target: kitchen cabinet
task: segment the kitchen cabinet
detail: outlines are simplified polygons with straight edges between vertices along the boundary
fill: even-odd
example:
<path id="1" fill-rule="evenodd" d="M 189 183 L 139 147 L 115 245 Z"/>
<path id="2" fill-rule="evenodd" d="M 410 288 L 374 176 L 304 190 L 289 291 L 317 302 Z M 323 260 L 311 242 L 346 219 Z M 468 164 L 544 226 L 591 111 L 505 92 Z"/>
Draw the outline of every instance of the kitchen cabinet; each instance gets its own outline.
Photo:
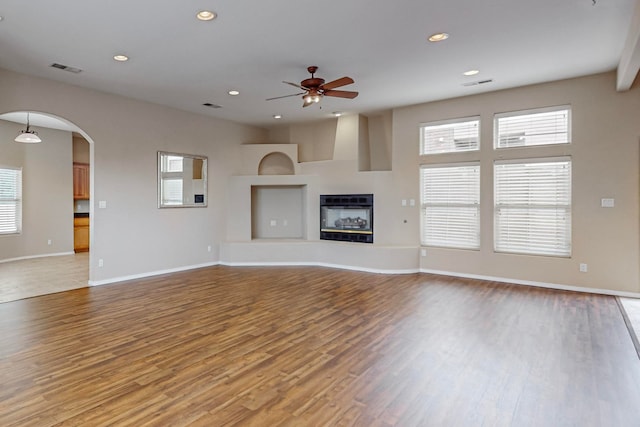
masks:
<path id="1" fill-rule="evenodd" d="M 85 252 L 89 251 L 89 243 L 90 239 L 89 228 L 89 217 L 74 217 L 74 252 Z"/>
<path id="2" fill-rule="evenodd" d="M 89 199 L 90 195 L 89 164 L 81 163 L 77 163 L 73 162 L 73 192 L 74 200 L 83 199 Z"/>

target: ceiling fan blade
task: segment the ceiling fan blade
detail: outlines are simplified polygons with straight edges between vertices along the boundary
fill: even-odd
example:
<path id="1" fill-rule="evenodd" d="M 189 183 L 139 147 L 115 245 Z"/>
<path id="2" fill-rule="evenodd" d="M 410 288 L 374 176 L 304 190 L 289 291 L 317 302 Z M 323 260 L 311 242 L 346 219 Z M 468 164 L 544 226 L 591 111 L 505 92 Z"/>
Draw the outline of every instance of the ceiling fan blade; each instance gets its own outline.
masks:
<path id="1" fill-rule="evenodd" d="M 284 81 L 283 82 L 283 83 L 296 87 L 303 90 L 307 90 L 308 89 L 298 84 L 290 82 Z"/>
<path id="2" fill-rule="evenodd" d="M 319 87 L 324 90 L 329 90 L 354 83 L 353 79 L 345 76 L 341 78 L 324 84 Z"/>
<path id="3" fill-rule="evenodd" d="M 276 97 L 274 97 L 266 99 L 266 101 L 273 100 L 290 97 L 302 95 L 306 92 L 302 92 L 300 93 L 294 94 L 282 96 Z"/>
<path id="4" fill-rule="evenodd" d="M 352 91 L 334 90 L 324 90 L 323 95 L 335 97 L 346 98 L 352 99 L 358 96 L 359 92 Z"/>

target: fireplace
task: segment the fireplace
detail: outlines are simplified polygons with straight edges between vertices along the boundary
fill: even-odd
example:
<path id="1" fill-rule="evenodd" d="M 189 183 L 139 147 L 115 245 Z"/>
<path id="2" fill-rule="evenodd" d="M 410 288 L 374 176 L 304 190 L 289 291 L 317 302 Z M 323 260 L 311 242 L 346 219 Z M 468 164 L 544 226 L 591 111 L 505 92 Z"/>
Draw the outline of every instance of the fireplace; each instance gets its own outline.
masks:
<path id="1" fill-rule="evenodd" d="M 373 194 L 353 194 L 349 195 L 320 195 L 320 239 L 366 243 L 373 243 Z"/>

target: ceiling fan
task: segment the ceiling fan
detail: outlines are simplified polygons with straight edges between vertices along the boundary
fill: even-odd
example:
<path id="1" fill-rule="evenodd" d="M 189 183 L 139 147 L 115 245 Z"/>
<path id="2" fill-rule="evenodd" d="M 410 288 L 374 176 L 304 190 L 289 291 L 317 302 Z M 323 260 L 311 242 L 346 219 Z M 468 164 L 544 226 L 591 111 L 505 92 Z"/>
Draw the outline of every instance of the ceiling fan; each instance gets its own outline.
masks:
<path id="1" fill-rule="evenodd" d="M 307 69 L 312 78 L 308 78 L 300 82 L 300 84 L 284 81 L 283 83 L 299 88 L 304 91 L 299 93 L 266 99 L 267 101 L 289 97 L 303 95 L 303 108 L 320 101 L 323 96 L 329 96 L 352 99 L 358 96 L 358 92 L 353 91 L 335 90 L 337 88 L 354 83 L 353 79 L 346 76 L 330 82 L 326 83 L 324 79 L 315 77 L 315 73 L 319 67 L 310 65 Z"/>

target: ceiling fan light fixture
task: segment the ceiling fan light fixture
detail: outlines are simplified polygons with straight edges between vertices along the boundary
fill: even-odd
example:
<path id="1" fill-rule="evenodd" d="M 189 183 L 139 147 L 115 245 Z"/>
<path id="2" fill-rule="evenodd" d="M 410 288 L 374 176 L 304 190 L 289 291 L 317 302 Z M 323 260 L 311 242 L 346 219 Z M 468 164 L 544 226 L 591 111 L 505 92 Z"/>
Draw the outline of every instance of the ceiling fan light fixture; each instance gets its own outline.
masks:
<path id="1" fill-rule="evenodd" d="M 15 142 L 26 143 L 38 143 L 42 142 L 41 138 L 38 135 L 36 131 L 30 130 L 29 117 L 29 113 L 27 113 L 27 126 L 25 130 L 21 130 L 14 140 Z"/>
<path id="2" fill-rule="evenodd" d="M 318 94 L 314 94 L 310 93 L 303 96 L 303 101 L 304 99 L 305 104 L 317 103 L 320 102 L 321 96 Z"/>

